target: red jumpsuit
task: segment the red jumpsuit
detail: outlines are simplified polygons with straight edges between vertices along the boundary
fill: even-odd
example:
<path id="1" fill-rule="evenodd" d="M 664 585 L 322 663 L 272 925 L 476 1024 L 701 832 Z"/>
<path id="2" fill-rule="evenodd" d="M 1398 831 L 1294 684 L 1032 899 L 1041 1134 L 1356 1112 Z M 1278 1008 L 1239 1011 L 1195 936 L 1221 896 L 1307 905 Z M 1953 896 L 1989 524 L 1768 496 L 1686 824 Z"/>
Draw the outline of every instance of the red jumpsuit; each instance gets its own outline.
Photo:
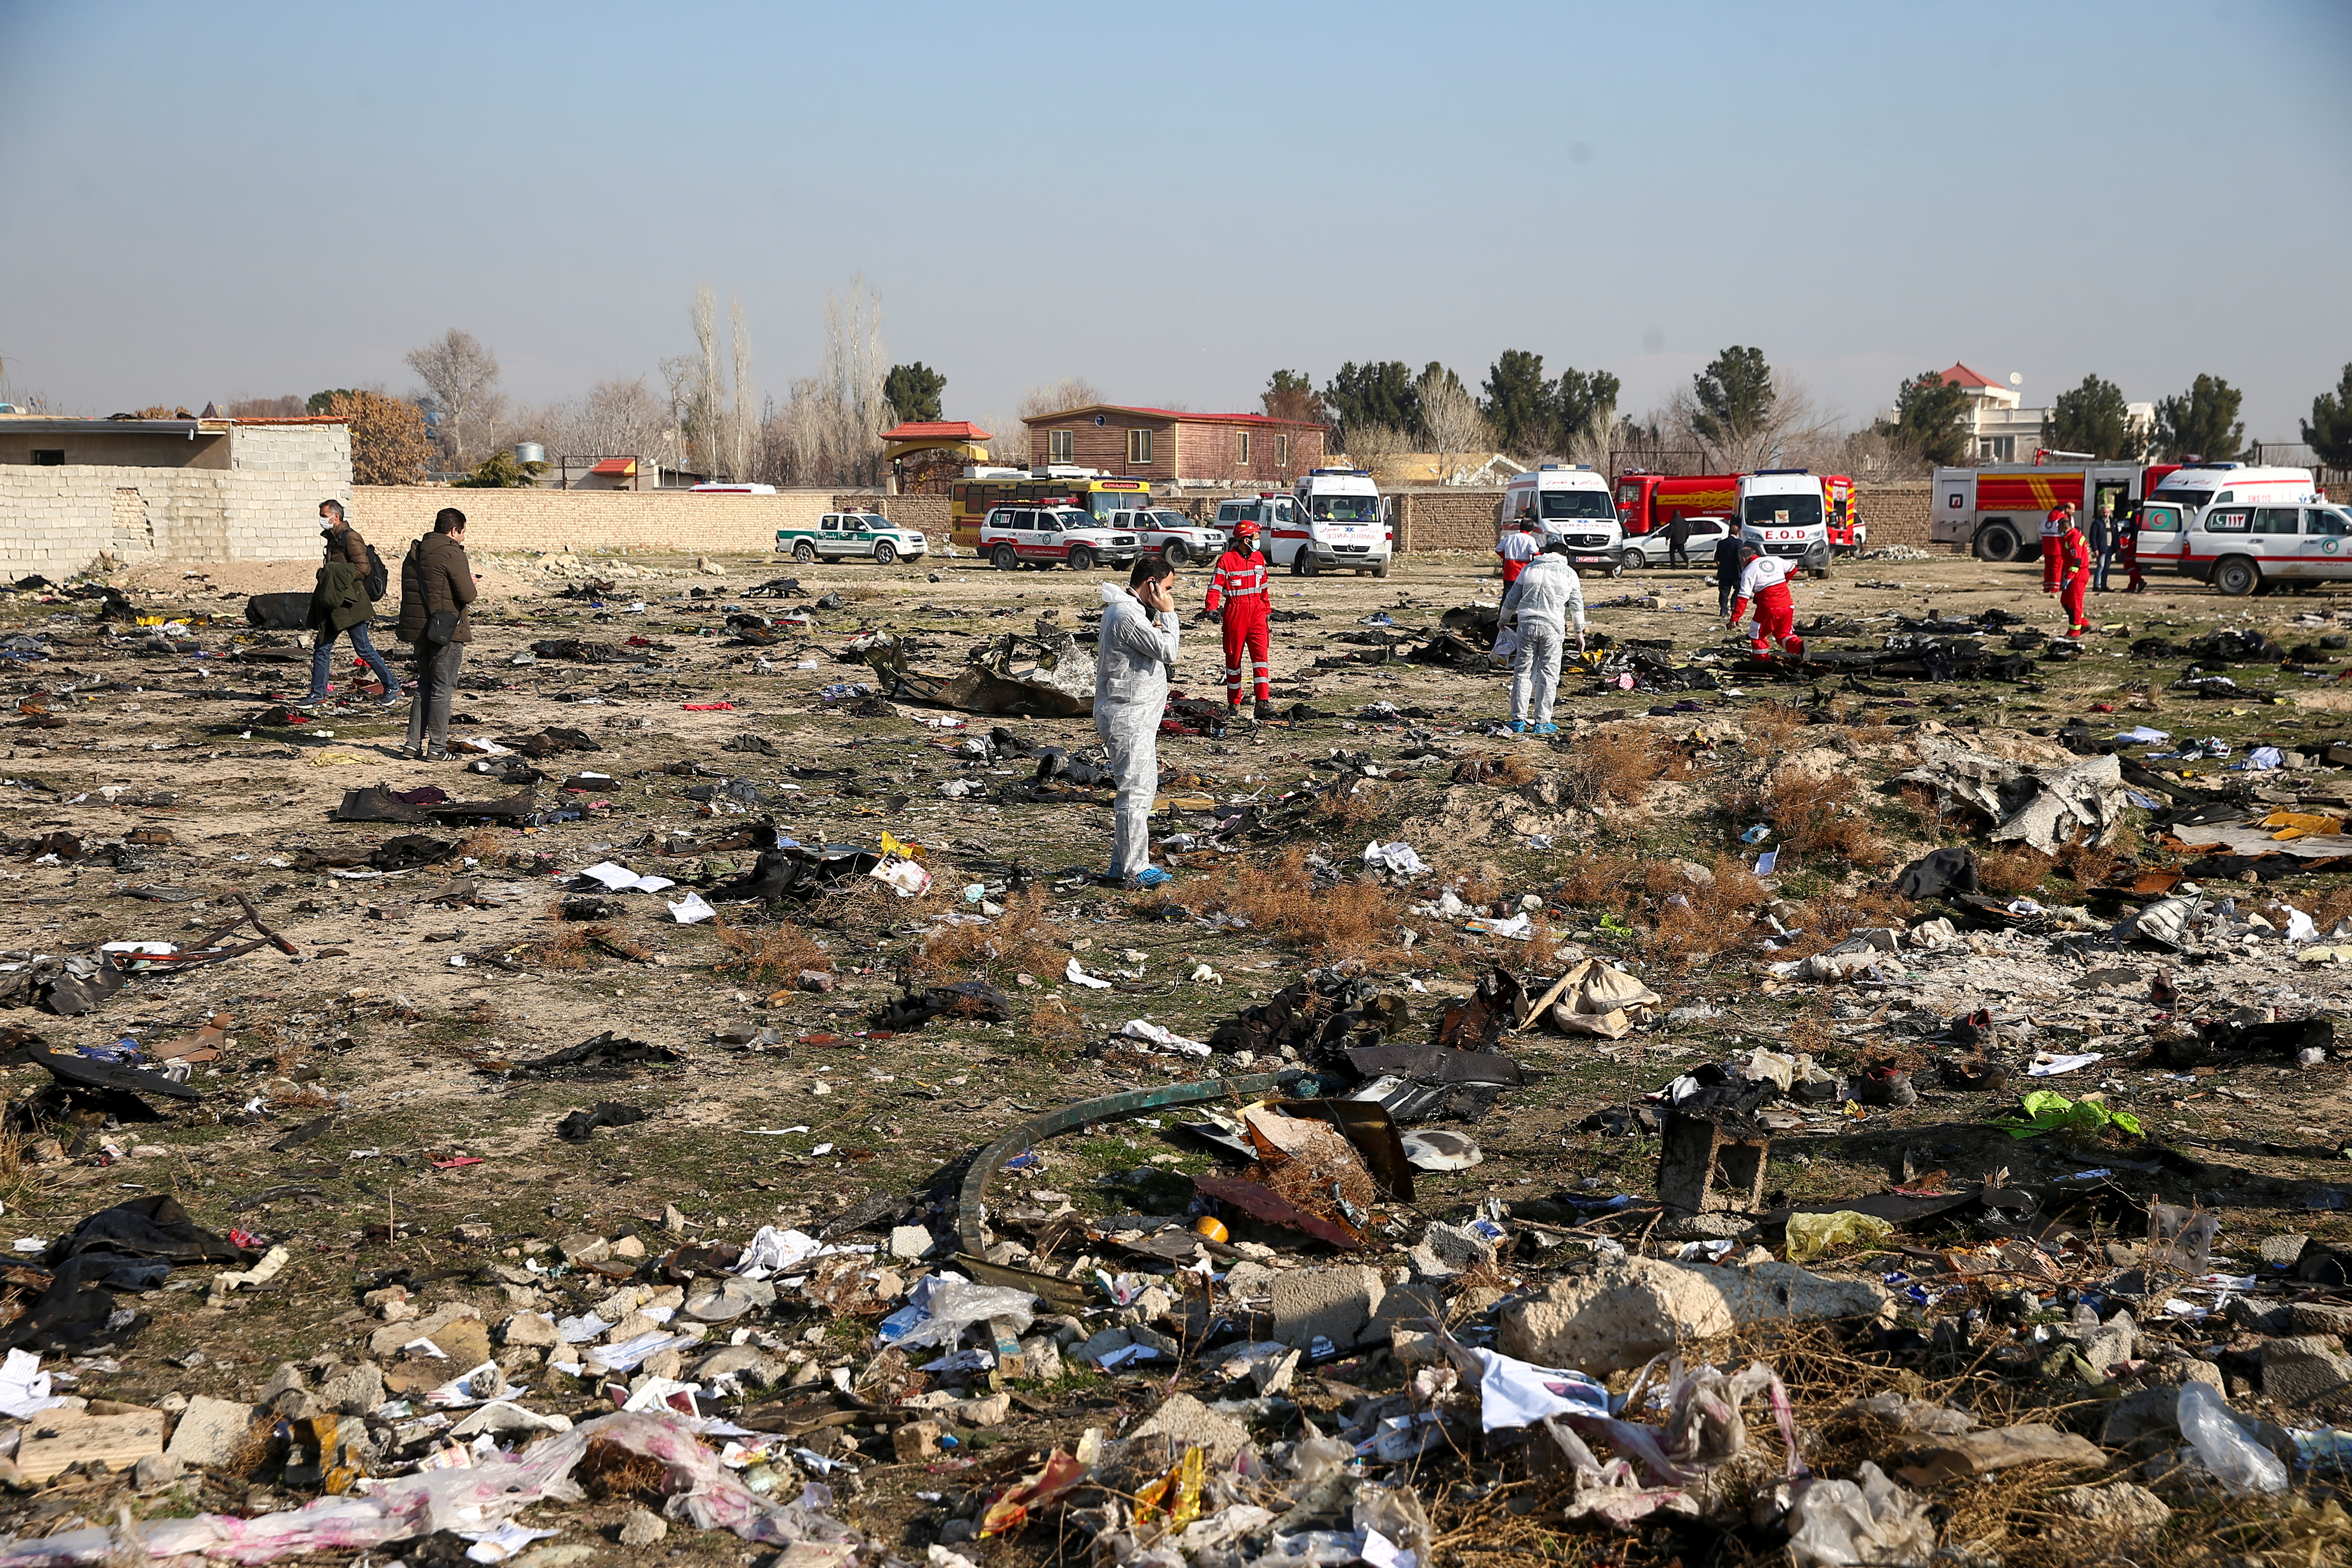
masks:
<path id="1" fill-rule="evenodd" d="M 2088 630 L 2084 609 L 2085 596 L 2090 581 L 2092 560 L 2086 538 L 2079 529 L 2070 528 L 2064 536 L 2056 542 L 2063 570 L 2061 603 L 2069 618 L 2069 636 L 2080 637 Z"/>
<path id="2" fill-rule="evenodd" d="M 1759 657 L 1767 655 L 1775 641 L 1794 658 L 1803 658 L 1804 644 L 1793 632 L 1793 604 L 1788 582 L 1799 568 L 1797 563 L 1771 556 L 1759 556 L 1747 563 L 1728 617 L 1735 626 L 1745 615 L 1752 599 L 1755 610 L 1755 628 L 1750 639 L 1753 651 Z"/>
<path id="3" fill-rule="evenodd" d="M 1253 548 L 1245 552 L 1237 545 L 1230 547 L 1218 559 L 1206 596 L 1206 611 L 1222 612 L 1226 689 L 1229 706 L 1238 708 L 1243 700 L 1243 657 L 1245 648 L 1252 657 L 1256 702 L 1270 702 L 1268 670 L 1269 632 L 1269 595 L 1265 558 Z"/>
<path id="4" fill-rule="evenodd" d="M 2042 526 L 2041 543 L 2045 593 L 2058 593 L 2061 582 L 2062 542 L 2065 531 L 2072 528 L 2071 520 L 2063 521 L 2046 517 Z"/>

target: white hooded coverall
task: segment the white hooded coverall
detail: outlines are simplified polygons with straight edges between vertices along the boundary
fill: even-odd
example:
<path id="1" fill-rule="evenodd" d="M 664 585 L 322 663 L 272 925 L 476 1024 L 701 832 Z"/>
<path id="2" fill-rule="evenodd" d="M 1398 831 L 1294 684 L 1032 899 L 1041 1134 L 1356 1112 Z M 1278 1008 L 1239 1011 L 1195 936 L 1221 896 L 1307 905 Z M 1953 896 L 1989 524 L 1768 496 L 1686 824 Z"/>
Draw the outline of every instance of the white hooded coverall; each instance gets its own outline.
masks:
<path id="1" fill-rule="evenodd" d="M 1510 626 L 1516 620 L 1519 639 L 1513 661 L 1511 716 L 1514 722 L 1551 723 L 1556 692 L 1562 662 L 1567 617 L 1571 614 L 1578 631 L 1585 630 L 1586 617 L 1580 579 L 1563 556 L 1547 552 L 1529 563 L 1511 585 L 1501 603 L 1500 624 Z"/>
<path id="2" fill-rule="evenodd" d="M 1115 837 L 1110 868 L 1113 877 L 1133 877 L 1149 866 L 1148 816 L 1157 794 L 1156 735 L 1165 705 L 1170 668 L 1178 656 L 1179 620 L 1173 609 L 1153 616 L 1129 591 L 1110 584 L 1101 585 L 1104 611 L 1098 637 L 1094 720 L 1108 749 L 1109 766 L 1116 779 Z"/>

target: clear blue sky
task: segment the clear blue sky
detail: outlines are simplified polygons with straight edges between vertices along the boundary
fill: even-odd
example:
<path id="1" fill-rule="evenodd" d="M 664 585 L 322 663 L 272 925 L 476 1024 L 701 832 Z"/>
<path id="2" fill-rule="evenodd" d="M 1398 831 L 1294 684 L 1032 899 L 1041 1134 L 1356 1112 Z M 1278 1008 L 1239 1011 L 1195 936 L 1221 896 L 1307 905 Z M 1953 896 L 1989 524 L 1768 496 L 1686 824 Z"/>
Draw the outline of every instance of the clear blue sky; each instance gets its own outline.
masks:
<path id="1" fill-rule="evenodd" d="M 154 5 L 0 2 L 0 122 L 9 187 L 0 205 L 0 352 L 12 382 L 85 411 L 411 380 L 403 352 L 454 324 L 491 344 L 518 398 L 553 398 L 685 349 L 694 286 L 742 297 L 764 390 L 814 368 L 824 295 L 861 271 L 881 292 L 887 349 L 945 372 L 950 416 L 1006 411 L 1028 384 L 1084 374 L 1118 399 L 1245 408 L 1277 365 L 1328 378 L 1344 359 L 1444 360 L 1474 385 L 1503 348 L 1621 375 L 1629 412 L 1659 399 L 1726 343 L 1755 343 L 1854 419 L 1886 402 L 1902 375 L 1962 360 L 2042 401 L 2095 371 L 2147 400 L 2211 371 L 2245 389 L 2252 435 L 2284 439 L 2352 353 L 2352 7 L 2338 0 L 2033 4 L 891 5 Z"/>

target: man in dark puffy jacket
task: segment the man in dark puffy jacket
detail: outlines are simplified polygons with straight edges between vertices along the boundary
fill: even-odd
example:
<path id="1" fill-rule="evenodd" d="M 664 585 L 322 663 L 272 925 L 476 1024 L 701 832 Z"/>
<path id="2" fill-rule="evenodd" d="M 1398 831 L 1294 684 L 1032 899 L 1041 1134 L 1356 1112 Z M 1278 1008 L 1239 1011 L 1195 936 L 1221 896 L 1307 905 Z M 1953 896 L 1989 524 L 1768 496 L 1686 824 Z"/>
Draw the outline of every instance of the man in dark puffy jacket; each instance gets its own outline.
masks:
<path id="1" fill-rule="evenodd" d="M 464 546 L 466 517 L 457 508 L 443 508 L 436 516 L 433 531 L 415 542 L 401 564 L 402 601 L 396 635 L 416 651 L 416 684 L 403 757 L 447 761 L 446 737 L 451 704 L 466 644 L 470 641 L 469 606 L 478 590 Z"/>
<path id="2" fill-rule="evenodd" d="M 339 636 L 348 632 L 354 654 L 375 674 L 384 691 L 374 706 L 384 710 L 396 705 L 401 683 L 373 643 L 371 630 L 373 604 L 366 590 L 365 577 L 369 564 L 367 542 L 345 520 L 341 501 L 329 500 L 320 503 L 325 562 L 319 574 L 307 624 L 316 634 L 308 696 L 296 708 L 310 712 L 324 705 L 329 695 L 333 649 Z"/>

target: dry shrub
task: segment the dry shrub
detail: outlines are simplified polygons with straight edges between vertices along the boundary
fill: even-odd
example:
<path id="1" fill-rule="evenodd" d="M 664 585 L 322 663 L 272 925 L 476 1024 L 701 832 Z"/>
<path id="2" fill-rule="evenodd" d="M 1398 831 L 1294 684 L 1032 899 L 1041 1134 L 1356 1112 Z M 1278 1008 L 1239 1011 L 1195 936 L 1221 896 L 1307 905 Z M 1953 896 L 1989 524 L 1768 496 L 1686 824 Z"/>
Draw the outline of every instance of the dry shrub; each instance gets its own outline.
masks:
<path id="1" fill-rule="evenodd" d="M 1646 727 L 1635 725 L 1600 731 L 1580 743 L 1567 759 L 1566 774 L 1575 804 L 1588 807 L 1608 803 L 1633 805 L 1644 801 L 1651 787 L 1664 778 L 1687 776 L 1687 764 L 1678 752 Z"/>
<path id="2" fill-rule="evenodd" d="M 1777 702 L 1765 702 L 1749 709 L 1742 717 L 1741 725 L 1750 742 L 1750 750 L 1758 752 L 1785 752 L 1808 721 L 1806 716 L 1797 709 Z"/>
<path id="3" fill-rule="evenodd" d="M 2057 868 L 2084 889 L 2108 885 L 2118 868 L 2127 858 L 2117 847 L 2094 846 L 2087 843 L 2073 843 L 2063 847 L 2057 858 Z"/>
<path id="4" fill-rule="evenodd" d="M 44 1174 L 29 1157 L 32 1146 L 50 1134 L 38 1123 L 23 1127 L 0 1127 L 0 1200 L 22 1211 L 37 1202 L 45 1183 Z"/>
<path id="5" fill-rule="evenodd" d="M 1742 792 L 1731 803 L 1736 816 L 1761 819 L 1772 825 L 1782 845 L 1802 858 L 1827 857 L 1853 864 L 1873 866 L 1882 863 L 1889 852 L 1854 801 L 1854 782 L 1847 776 L 1785 767 L 1768 774 L 1761 787 Z"/>
<path id="6" fill-rule="evenodd" d="M 1324 793 L 1315 809 L 1314 817 L 1322 826 L 1351 837 L 1364 832 L 1390 815 L 1387 787 L 1356 778 Z"/>
<path id="7" fill-rule="evenodd" d="M 1501 868 L 1492 861 L 1481 860 L 1465 875 L 1449 884 L 1465 902 L 1484 906 L 1503 898 L 1509 889 L 1510 881 Z"/>
<path id="8" fill-rule="evenodd" d="M 1811 1055 L 1818 1060 L 1836 1049 L 1840 1042 L 1823 1011 L 1816 1004 L 1789 1021 L 1779 1047 L 1786 1052 Z"/>
<path id="9" fill-rule="evenodd" d="M 1396 934 L 1402 907 L 1386 887 L 1371 879 L 1344 880 L 1318 893 L 1303 848 L 1293 848 L 1275 861 L 1236 865 L 1248 857 L 1232 857 L 1196 878 L 1185 879 L 1144 906 L 1148 912 L 1178 907 L 1202 918 L 1221 912 L 1237 915 L 1325 963 L 1351 958 L 1372 963 L 1397 961 Z"/>
<path id="10" fill-rule="evenodd" d="M 2352 887 L 2336 887 L 2319 893 L 2308 900 L 2307 911 L 2323 932 L 2330 930 L 2336 922 L 2352 917 Z"/>
<path id="11" fill-rule="evenodd" d="M 460 840 L 452 852 L 451 858 L 471 858 L 486 861 L 495 861 L 504 854 L 507 838 L 504 831 L 494 827 L 478 827 Z"/>
<path id="12" fill-rule="evenodd" d="M 1473 756 L 1458 762 L 1451 775 L 1454 783 L 1487 784 L 1502 789 L 1515 789 L 1532 782 L 1538 776 L 1535 769 L 1515 752 L 1497 754 Z"/>
<path id="13" fill-rule="evenodd" d="M 1746 864 L 1732 854 L 1718 854 L 1708 882 L 1685 882 L 1677 890 L 1682 901 L 1676 904 L 1671 893 L 1659 910 L 1650 950 L 1662 961 L 1683 964 L 1696 956 L 1717 954 L 1744 942 L 1755 921 L 1755 913 L 1771 896 Z"/>
<path id="14" fill-rule="evenodd" d="M 2037 891 L 2057 864 L 2052 858 L 2021 844 L 1995 852 L 1979 859 L 1979 882 L 1986 893 L 2013 896 Z"/>
<path id="15" fill-rule="evenodd" d="M 572 1473 L 591 1499 L 601 1500 L 629 1500 L 658 1505 L 662 1500 L 668 1471 L 667 1464 L 648 1455 L 640 1454 L 604 1438 L 590 1440 Z"/>
<path id="16" fill-rule="evenodd" d="M 712 966 L 715 973 L 739 973 L 756 982 L 793 981 L 804 970 L 823 972 L 832 969 L 834 960 L 824 948 L 801 928 L 786 921 L 755 932 L 734 926 L 722 913 L 713 916 L 713 931 L 729 952 Z"/>
<path id="17" fill-rule="evenodd" d="M 1083 1014 L 1059 999 L 1049 999 L 1033 1009 L 1026 1022 L 1024 1032 L 1026 1037 L 1048 1055 L 1066 1054 L 1085 1043 L 1090 1033 Z"/>
<path id="18" fill-rule="evenodd" d="M 1619 851 L 1598 851 L 1581 858 L 1553 895 L 1561 905 L 1625 916 L 1639 909 L 1647 864 L 1641 857 Z"/>
<path id="19" fill-rule="evenodd" d="M 1905 927 L 1912 912 L 1911 901 L 1888 888 L 1865 889 L 1856 894 L 1830 893 L 1799 903 L 1797 916 L 1788 923 L 1803 934 L 1783 948 L 1781 958 L 1800 958 L 1828 950 L 1860 929 Z"/>
<path id="20" fill-rule="evenodd" d="M 1901 784 L 1898 790 L 1899 796 L 1914 814 L 1920 826 L 1931 833 L 1940 833 L 1944 825 L 1944 813 L 1948 799 L 1930 786 L 1916 782 Z"/>
<path id="21" fill-rule="evenodd" d="M 1005 978 L 1017 972 L 1047 976 L 1060 973 L 1066 962 L 1066 952 L 1044 923 L 1051 903 L 1046 888 L 1034 883 L 1005 899 L 1004 913 L 987 924 L 959 924 L 943 928 L 927 938 L 912 966 L 919 976 L 932 977 L 984 971 Z"/>

